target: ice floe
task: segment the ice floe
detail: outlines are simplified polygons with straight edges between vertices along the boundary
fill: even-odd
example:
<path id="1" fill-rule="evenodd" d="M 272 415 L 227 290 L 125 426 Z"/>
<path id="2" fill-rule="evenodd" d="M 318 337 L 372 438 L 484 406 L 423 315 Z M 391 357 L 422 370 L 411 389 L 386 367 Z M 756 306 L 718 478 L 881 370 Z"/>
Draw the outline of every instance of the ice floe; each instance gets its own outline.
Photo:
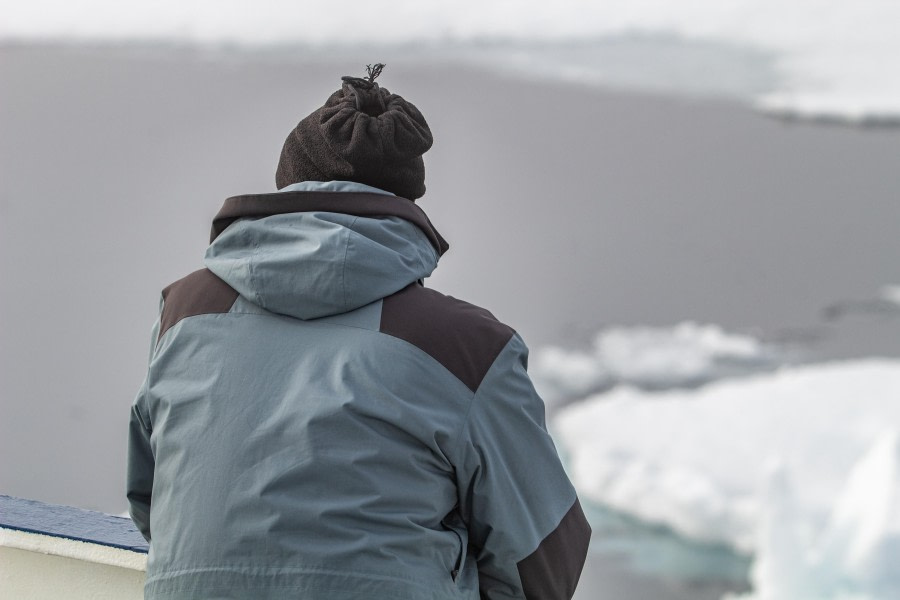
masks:
<path id="1" fill-rule="evenodd" d="M 111 0 L 32 0 L 5 6 L 0 39 L 188 43 L 251 46 L 303 45 L 324 46 L 366 45 L 374 49 L 416 44 L 416 52 L 403 51 L 401 57 L 423 56 L 432 64 L 436 58 L 459 59 L 517 71 L 525 63 L 528 73 L 607 86 L 732 95 L 737 93 L 763 110 L 780 116 L 874 124 L 900 122 L 900 48 L 900 4 L 886 0 L 835 2 L 831 0 L 644 0 L 513 2 L 506 0 L 459 0 L 455 2 L 417 2 L 393 0 L 377 3 L 352 0 L 337 7 L 323 0 L 299 3 L 286 0 L 165 0 L 149 3 L 124 3 Z M 768 57 L 772 76 L 762 75 L 756 56 Z"/>
<path id="2" fill-rule="evenodd" d="M 552 421 L 554 433 L 568 458 L 574 482 L 583 496 L 651 523 L 661 524 L 690 539 L 727 544 L 738 551 L 754 555 L 753 600 L 885 600 L 900 596 L 900 441 L 900 361 L 869 359 L 789 368 L 744 378 L 715 382 L 698 389 L 655 393 L 623 386 L 562 409 Z"/>
<path id="3" fill-rule="evenodd" d="M 769 370 L 779 365 L 784 357 L 782 351 L 751 336 L 727 332 L 715 325 L 684 322 L 672 327 L 615 327 L 599 332 L 588 350 L 576 351 L 555 347 L 545 347 L 537 350 L 532 357 L 530 372 L 545 401 L 552 406 L 621 384 L 629 384 L 643 389 L 654 390 L 698 386 L 718 379 Z"/>

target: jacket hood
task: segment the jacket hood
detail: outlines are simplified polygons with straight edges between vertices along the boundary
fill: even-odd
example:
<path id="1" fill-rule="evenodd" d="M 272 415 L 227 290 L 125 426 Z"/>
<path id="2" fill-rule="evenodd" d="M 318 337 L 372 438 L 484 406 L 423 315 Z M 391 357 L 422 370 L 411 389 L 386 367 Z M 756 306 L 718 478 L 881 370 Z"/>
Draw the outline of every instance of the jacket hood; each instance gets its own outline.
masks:
<path id="1" fill-rule="evenodd" d="M 248 300 L 269 311 L 306 320 L 347 312 L 394 293 L 431 274 L 448 245 L 433 227 L 424 212 L 409 200 L 372 193 L 348 192 L 308 192 L 301 191 L 239 196 L 228 199 L 213 222 L 212 242 L 206 253 L 205 264 L 214 273 Z"/>

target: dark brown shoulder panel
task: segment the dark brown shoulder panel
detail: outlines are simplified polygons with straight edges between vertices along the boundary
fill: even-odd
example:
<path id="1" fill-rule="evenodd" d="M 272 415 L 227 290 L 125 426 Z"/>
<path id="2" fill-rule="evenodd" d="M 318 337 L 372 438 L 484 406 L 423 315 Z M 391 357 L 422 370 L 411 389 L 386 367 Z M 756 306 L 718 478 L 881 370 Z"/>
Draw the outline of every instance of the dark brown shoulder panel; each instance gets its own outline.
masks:
<path id="1" fill-rule="evenodd" d="M 524 594 L 527 599 L 551 599 L 568 600 L 573 596 L 584 564 L 591 535 L 591 529 L 583 512 L 577 497 L 575 502 L 556 528 L 543 540 L 532 554 L 517 563 L 517 567 L 523 587 Z"/>
<path id="2" fill-rule="evenodd" d="M 164 303 L 161 317 L 158 341 L 167 330 L 184 318 L 203 314 L 224 313 L 229 311 L 238 297 L 238 293 L 221 279 L 207 269 L 201 269 L 173 283 L 164 289 L 162 293 Z"/>
<path id="3" fill-rule="evenodd" d="M 380 331 L 384 333 L 407 341 L 434 358 L 472 390 L 476 391 L 497 356 L 514 334 L 513 330 L 497 320 L 486 310 L 414 283 L 401 291 L 385 298 L 383 302 Z"/>

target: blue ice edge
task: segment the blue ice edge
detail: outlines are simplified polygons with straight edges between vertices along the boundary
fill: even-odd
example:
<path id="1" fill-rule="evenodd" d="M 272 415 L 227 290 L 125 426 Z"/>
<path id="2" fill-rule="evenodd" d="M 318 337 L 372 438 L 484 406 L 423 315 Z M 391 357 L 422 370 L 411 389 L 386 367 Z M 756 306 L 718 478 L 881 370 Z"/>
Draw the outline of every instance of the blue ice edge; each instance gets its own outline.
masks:
<path id="1" fill-rule="evenodd" d="M 115 516 L 74 507 L 49 504 L 38 501 L 0 495 L 0 527 L 7 529 L 33 533 L 91 543 L 146 554 L 149 548 L 147 543 L 129 518 Z"/>
<path id="2" fill-rule="evenodd" d="M 582 505 L 593 531 L 589 552 L 593 554 L 621 559 L 632 573 L 643 575 L 687 582 L 698 581 L 728 584 L 738 591 L 749 589 L 749 573 L 753 558 L 735 552 L 725 545 L 698 542 L 686 539 L 665 526 L 647 524 L 633 517 L 584 499 Z"/>
<path id="3" fill-rule="evenodd" d="M 688 539 L 666 526 L 648 523 L 627 514 L 580 496 L 581 505 L 593 530 L 589 550 L 589 554 L 620 560 L 628 570 L 635 574 L 652 578 L 688 582 L 698 581 L 724 584 L 735 591 L 740 592 L 750 590 L 750 571 L 753 560 L 752 556 L 740 554 L 725 544 L 705 543 Z M 565 469 L 571 474 L 569 458 L 560 437 L 550 426 L 550 430 Z"/>

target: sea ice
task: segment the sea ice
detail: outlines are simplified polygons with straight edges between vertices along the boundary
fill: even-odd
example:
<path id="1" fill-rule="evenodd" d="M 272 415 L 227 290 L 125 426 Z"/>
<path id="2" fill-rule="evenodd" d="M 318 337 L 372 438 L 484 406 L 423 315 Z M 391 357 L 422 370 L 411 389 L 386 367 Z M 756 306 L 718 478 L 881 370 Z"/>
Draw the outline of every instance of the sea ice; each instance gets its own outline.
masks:
<path id="1" fill-rule="evenodd" d="M 897 567 L 900 560 L 900 436 L 896 430 L 888 430 L 877 439 L 853 468 L 825 526 L 816 532 L 803 531 L 804 515 L 796 510 L 787 480 L 783 472 L 774 473 L 770 478 L 765 507 L 760 519 L 755 561 L 751 575 L 754 591 L 750 594 L 734 597 L 729 600 L 892 600 L 900 597 L 900 574 Z"/>
<path id="2" fill-rule="evenodd" d="M 713 383 L 700 389 L 653 393 L 623 386 L 560 410 L 551 425 L 568 459 L 576 486 L 583 496 L 652 523 L 662 524 L 691 539 L 726 543 L 738 551 L 754 555 L 753 600 L 884 600 L 900 598 L 900 480 L 900 361 L 871 359 L 782 369 L 778 372 Z"/>
<path id="3" fill-rule="evenodd" d="M 664 328 L 642 327 L 616 327 L 599 332 L 589 350 L 575 351 L 552 347 L 541 348 L 533 354 L 530 371 L 540 393 L 550 407 L 622 384 L 629 384 L 643 389 L 656 390 L 695 386 L 723 378 L 769 370 L 779 365 L 783 357 L 777 349 L 750 336 L 725 332 L 718 326 L 684 322 L 673 327 Z"/>
<path id="4" fill-rule="evenodd" d="M 900 121 L 900 38 L 897 34 L 900 4 L 886 0 L 835 2 L 831 0 L 642 0 L 608 0 L 602 3 L 568 0 L 511 3 L 507 0 L 465 0 L 437 3 L 388 0 L 378 3 L 350 0 L 337 11 L 329 1 L 256 0 L 251 6 L 242 0 L 162 0 L 151 3 L 124 3 L 113 0 L 33 0 L 5 5 L 0 40 L 144 41 L 258 46 L 299 45 L 321 49 L 364 44 L 368 51 L 398 48 L 405 58 L 411 54 L 405 44 L 417 44 L 414 54 L 429 62 L 454 58 L 516 70 L 522 63 L 545 76 L 586 81 L 616 87 L 670 88 L 673 69 L 661 67 L 648 75 L 641 73 L 647 65 L 665 65 L 674 48 L 664 40 L 682 41 L 674 53 L 696 54 L 695 69 L 675 69 L 683 91 L 718 90 L 729 94 L 742 89 L 759 108 L 783 116 L 870 123 Z M 755 90 L 758 69 L 737 57 L 722 69 L 715 57 L 742 48 L 769 56 L 776 72 L 767 90 Z M 610 57 L 608 42 L 625 39 L 648 41 L 639 52 L 616 56 L 615 68 L 592 56 Z"/>

